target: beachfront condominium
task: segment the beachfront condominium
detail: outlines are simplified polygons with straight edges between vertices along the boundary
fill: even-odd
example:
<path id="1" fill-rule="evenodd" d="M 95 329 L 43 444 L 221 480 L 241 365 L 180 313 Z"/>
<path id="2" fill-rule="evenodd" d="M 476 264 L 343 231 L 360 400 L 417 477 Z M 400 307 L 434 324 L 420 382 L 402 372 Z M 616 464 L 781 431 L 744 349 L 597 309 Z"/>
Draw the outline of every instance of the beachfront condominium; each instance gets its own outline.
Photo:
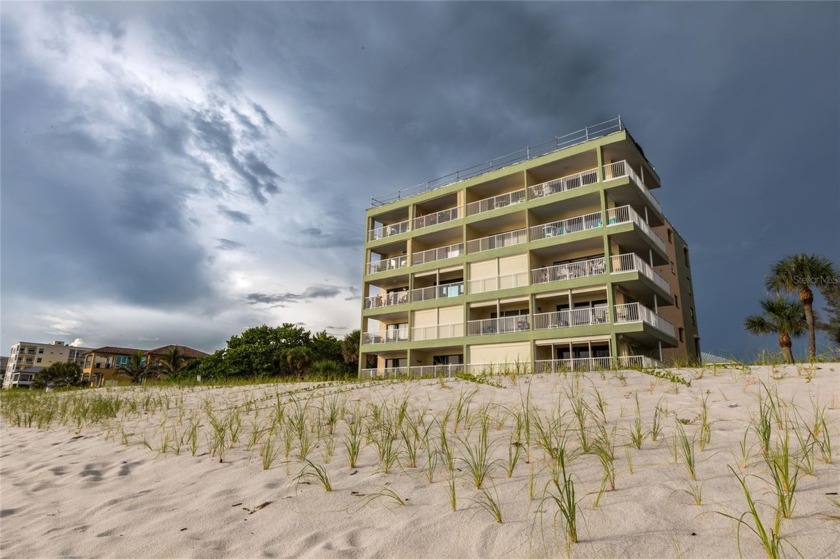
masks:
<path id="1" fill-rule="evenodd" d="M 511 369 L 536 372 L 658 365 L 664 362 L 694 362 L 701 355 L 687 244 L 666 217 L 652 191 L 662 186 L 657 172 L 618 118 L 389 196 L 373 198 L 367 213 L 361 324 L 360 376 L 426 376 Z"/>
<path id="2" fill-rule="evenodd" d="M 61 341 L 56 341 L 44 343 L 19 341 L 12 345 L 3 383 L 3 388 L 10 388 L 29 385 L 36 372 L 55 363 L 70 362 L 82 366 L 84 355 L 90 348 L 70 346 Z"/>

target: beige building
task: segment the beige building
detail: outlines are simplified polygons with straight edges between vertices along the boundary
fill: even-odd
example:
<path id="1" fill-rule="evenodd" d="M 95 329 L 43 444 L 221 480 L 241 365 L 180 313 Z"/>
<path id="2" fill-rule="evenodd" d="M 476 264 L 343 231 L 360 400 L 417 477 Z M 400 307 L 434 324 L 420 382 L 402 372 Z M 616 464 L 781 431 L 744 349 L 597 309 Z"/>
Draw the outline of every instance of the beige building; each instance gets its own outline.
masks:
<path id="1" fill-rule="evenodd" d="M 55 341 L 48 343 L 40 343 L 20 341 L 12 345 L 3 383 L 3 388 L 9 388 L 21 386 L 26 386 L 30 384 L 35 371 L 23 371 L 26 369 L 45 368 L 55 363 L 71 362 L 75 363 L 81 367 L 84 360 L 84 355 L 90 348 L 69 346 L 62 341 Z"/>
<path id="2" fill-rule="evenodd" d="M 360 371 L 361 376 L 406 375 L 420 376 L 509 369 L 548 371 L 660 365 L 667 361 L 697 361 L 699 347 L 687 245 L 668 220 L 652 191 L 661 187 L 660 177 L 619 118 L 392 195 L 372 199 L 366 218 Z"/>

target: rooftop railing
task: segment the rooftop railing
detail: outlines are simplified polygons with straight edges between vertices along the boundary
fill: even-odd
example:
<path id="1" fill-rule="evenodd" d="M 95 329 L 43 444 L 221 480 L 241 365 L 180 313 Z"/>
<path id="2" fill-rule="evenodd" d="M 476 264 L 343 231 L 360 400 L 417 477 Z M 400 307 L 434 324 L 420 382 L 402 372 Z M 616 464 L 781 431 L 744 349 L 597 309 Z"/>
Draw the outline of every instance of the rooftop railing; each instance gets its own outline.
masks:
<path id="1" fill-rule="evenodd" d="M 533 146 L 529 146 L 513 152 L 446 175 L 415 186 L 402 189 L 392 193 L 371 198 L 371 207 L 377 207 L 434 190 L 486 173 L 538 157 L 626 129 L 620 116 L 561 136 L 557 136 L 551 140 Z"/>

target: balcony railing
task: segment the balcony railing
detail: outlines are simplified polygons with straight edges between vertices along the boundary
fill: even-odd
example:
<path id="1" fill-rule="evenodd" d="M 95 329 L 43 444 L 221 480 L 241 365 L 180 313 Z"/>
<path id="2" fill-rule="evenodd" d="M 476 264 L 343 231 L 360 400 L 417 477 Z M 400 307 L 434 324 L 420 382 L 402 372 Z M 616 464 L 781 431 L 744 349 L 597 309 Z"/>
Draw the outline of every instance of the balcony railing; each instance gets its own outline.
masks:
<path id="1" fill-rule="evenodd" d="M 598 228 L 603 225 L 601 211 L 591 213 L 545 224 L 534 226 L 530 228 L 530 233 L 532 241 Z"/>
<path id="2" fill-rule="evenodd" d="M 412 328 L 412 341 L 432 340 L 457 337 L 463 336 L 464 328 L 463 322 L 454 324 L 436 325 Z"/>
<path id="3" fill-rule="evenodd" d="M 638 271 L 647 277 L 667 293 L 671 294 L 671 289 L 670 284 L 647 263 L 635 254 L 631 253 L 629 254 L 615 255 L 611 257 L 611 267 L 612 273 L 621 273 L 629 271 Z"/>
<path id="4" fill-rule="evenodd" d="M 601 357 L 542 360 L 535 361 L 535 373 L 554 373 L 574 371 L 592 371 L 607 370 L 622 367 L 630 367 L 653 368 L 661 365 L 658 361 L 646 356 L 633 355 L 635 356 Z"/>
<path id="5" fill-rule="evenodd" d="M 654 311 L 639 303 L 630 303 L 615 306 L 615 323 L 645 322 L 650 325 L 671 337 L 675 337 L 675 329 L 673 324 L 658 315 Z"/>
<path id="6" fill-rule="evenodd" d="M 630 177 L 646 198 L 660 213 L 662 212 L 660 203 L 653 195 L 642 180 L 625 160 L 611 163 L 604 166 L 604 176 L 605 180 L 610 180 L 623 177 Z"/>
<path id="7" fill-rule="evenodd" d="M 611 208 L 607 210 L 608 220 L 608 225 L 614 225 L 631 221 L 641 229 L 663 252 L 667 252 L 664 241 L 655 232 L 644 220 L 638 213 L 629 206 L 622 206 L 617 208 Z"/>
<path id="8" fill-rule="evenodd" d="M 404 304 L 409 302 L 409 295 L 408 291 L 402 291 L 370 296 L 364 298 L 364 308 L 367 309 L 385 307 Z"/>
<path id="9" fill-rule="evenodd" d="M 468 241 L 467 248 L 469 253 L 473 253 L 526 243 L 528 239 L 527 230 L 523 228 L 518 230 L 508 232 Z"/>
<path id="10" fill-rule="evenodd" d="M 533 284 L 544 283 L 597 275 L 605 274 L 605 262 L 603 257 L 600 257 L 582 261 L 566 263 L 532 270 L 531 274 L 532 276 L 531 280 Z"/>
<path id="11" fill-rule="evenodd" d="M 414 265 L 426 263 L 449 258 L 457 257 L 463 255 L 463 243 L 458 243 L 447 246 L 431 249 L 425 251 L 414 253 L 412 256 L 412 262 Z"/>
<path id="12" fill-rule="evenodd" d="M 394 378 L 408 376 L 409 374 L 409 367 L 390 367 L 381 369 L 371 368 L 362 369 L 362 378 Z"/>
<path id="13" fill-rule="evenodd" d="M 554 179 L 535 185 L 529 187 L 529 195 L 530 199 L 534 199 L 549 196 L 598 182 L 597 168 L 595 168 L 564 177 Z"/>
<path id="14" fill-rule="evenodd" d="M 527 331 L 531 329 L 528 315 L 516 316 L 468 321 L 468 335 L 486 335 Z"/>
<path id="15" fill-rule="evenodd" d="M 369 230 L 368 235 L 368 240 L 372 241 L 408 232 L 410 229 L 410 220 L 406 220 L 395 224 L 385 225 Z"/>
<path id="16" fill-rule="evenodd" d="M 387 258 L 377 261 L 368 263 L 368 274 L 372 274 L 395 269 L 406 267 L 408 263 L 407 256 L 398 256 L 400 257 Z"/>
<path id="17" fill-rule="evenodd" d="M 490 198 L 472 202 L 466 205 L 467 216 L 478 214 L 509 206 L 510 205 L 520 203 L 526 201 L 526 190 L 522 189 L 514 192 L 507 193 Z"/>
<path id="18" fill-rule="evenodd" d="M 520 287 L 528 285 L 528 275 L 526 271 L 520 273 L 510 274 L 488 278 L 469 280 L 469 293 L 471 294 Z"/>
<path id="19" fill-rule="evenodd" d="M 365 332 L 363 336 L 363 343 L 367 345 L 372 344 L 395 343 L 409 341 L 409 337 L 407 328 L 402 328 L 402 329 L 383 332 Z"/>
<path id="20" fill-rule="evenodd" d="M 444 298 L 457 297 L 464 294 L 464 282 L 453 283 L 427 287 L 414 289 L 411 293 L 411 302 L 417 302 Z"/>
<path id="21" fill-rule="evenodd" d="M 454 207 L 449 209 L 426 215 L 417 217 L 413 220 L 413 229 L 418 229 L 452 221 L 462 217 L 462 207 Z"/>
<path id="22" fill-rule="evenodd" d="M 544 313 L 534 315 L 534 328 L 537 330 L 604 324 L 609 322 L 609 313 L 607 305 L 598 305 L 593 307 Z"/>

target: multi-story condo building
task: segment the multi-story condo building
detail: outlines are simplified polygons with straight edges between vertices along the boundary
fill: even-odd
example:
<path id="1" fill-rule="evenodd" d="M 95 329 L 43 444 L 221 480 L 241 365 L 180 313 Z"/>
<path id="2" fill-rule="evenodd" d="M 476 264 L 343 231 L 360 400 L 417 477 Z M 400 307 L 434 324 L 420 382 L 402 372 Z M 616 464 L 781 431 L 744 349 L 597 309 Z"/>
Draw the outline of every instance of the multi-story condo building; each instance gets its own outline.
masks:
<path id="1" fill-rule="evenodd" d="M 366 214 L 366 230 L 360 371 L 361 376 L 450 374 L 466 368 L 474 372 L 512 368 L 541 372 L 546 371 L 656 365 L 665 360 L 695 361 L 699 356 L 699 341 L 688 261 L 688 247 L 666 218 L 652 190 L 660 187 L 660 178 L 619 118 L 386 197 L 373 200 Z"/>
<path id="2" fill-rule="evenodd" d="M 34 373 L 31 369 L 36 371 L 56 363 L 65 362 L 75 363 L 81 367 L 84 355 L 90 348 L 69 346 L 62 341 L 55 341 L 48 343 L 40 343 L 20 341 L 12 345 L 3 383 L 3 388 L 8 388 L 20 386 L 28 386 L 31 382 Z M 24 369 L 31 370 L 24 373 Z"/>

